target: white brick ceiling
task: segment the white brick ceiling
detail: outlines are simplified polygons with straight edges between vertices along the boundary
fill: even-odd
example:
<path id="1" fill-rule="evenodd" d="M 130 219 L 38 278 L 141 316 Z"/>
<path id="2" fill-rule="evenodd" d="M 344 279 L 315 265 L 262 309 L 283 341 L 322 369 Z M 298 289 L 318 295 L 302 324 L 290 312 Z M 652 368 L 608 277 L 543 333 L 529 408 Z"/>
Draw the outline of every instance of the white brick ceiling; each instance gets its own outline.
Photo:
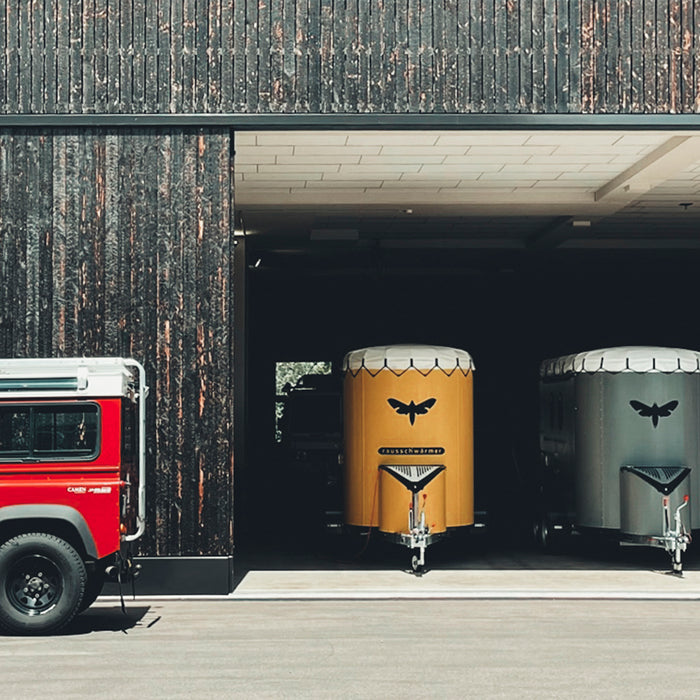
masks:
<path id="1" fill-rule="evenodd" d="M 578 227 L 556 241 L 559 246 L 617 237 L 632 243 L 639 238 L 664 244 L 677 237 L 685 245 L 696 246 L 695 223 L 700 224 L 700 137 L 693 132 L 645 131 L 323 131 L 239 132 L 236 136 L 236 207 L 250 232 L 302 233 L 320 225 L 326 228 L 356 226 L 361 229 L 364 220 L 428 217 L 433 223 L 432 229 L 439 232 L 441 221 L 450 219 L 532 217 L 533 228 L 524 227 L 522 235 L 533 235 L 546 217 L 592 221 L 589 228 Z M 479 240 L 494 240 L 504 235 L 501 228 L 480 226 Z M 658 228 L 664 221 L 668 226 L 660 239 Z"/>

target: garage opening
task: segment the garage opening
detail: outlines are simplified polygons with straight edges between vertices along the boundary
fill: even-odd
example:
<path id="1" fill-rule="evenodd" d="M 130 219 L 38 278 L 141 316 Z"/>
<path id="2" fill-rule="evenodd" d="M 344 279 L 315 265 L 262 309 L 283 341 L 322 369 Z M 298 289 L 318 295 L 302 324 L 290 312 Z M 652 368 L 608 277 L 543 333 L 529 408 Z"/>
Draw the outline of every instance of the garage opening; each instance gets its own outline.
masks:
<path id="1" fill-rule="evenodd" d="M 586 349 L 636 344 L 700 348 L 700 332 L 695 321 L 700 244 L 696 233 L 700 215 L 695 156 L 675 151 L 675 162 L 668 162 L 669 138 L 695 149 L 695 137 L 657 133 L 359 133 L 243 134 L 237 149 L 237 204 L 246 238 L 247 344 L 246 460 L 238 470 L 236 494 L 238 548 L 264 566 L 345 565 L 356 552 L 335 547 L 333 538 L 342 519 L 341 365 L 345 353 L 361 347 L 406 343 L 441 345 L 465 349 L 475 360 L 475 494 L 478 519 L 488 526 L 488 548 L 529 549 L 530 523 L 537 500 L 538 438 L 538 373 L 541 360 Z M 444 555 L 467 558 L 478 537 Z M 636 175 L 645 172 L 644 187 Z"/>

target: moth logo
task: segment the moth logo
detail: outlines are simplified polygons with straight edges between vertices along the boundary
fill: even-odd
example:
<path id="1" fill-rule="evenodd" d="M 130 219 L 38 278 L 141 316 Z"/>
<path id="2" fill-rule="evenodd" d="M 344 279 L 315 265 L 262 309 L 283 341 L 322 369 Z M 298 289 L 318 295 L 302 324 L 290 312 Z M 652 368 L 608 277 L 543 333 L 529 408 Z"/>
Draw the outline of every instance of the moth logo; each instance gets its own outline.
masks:
<path id="1" fill-rule="evenodd" d="M 668 417 L 677 407 L 679 403 L 677 400 L 673 400 L 659 407 L 655 401 L 652 406 L 648 406 L 641 402 L 631 399 L 630 404 L 633 409 L 638 412 L 641 417 L 650 417 L 654 428 L 656 428 L 661 417 Z"/>
<path id="2" fill-rule="evenodd" d="M 402 415 L 408 415 L 411 426 L 415 423 L 416 415 L 425 415 L 436 403 L 436 398 L 430 398 L 416 405 L 413 400 L 408 404 L 406 404 L 393 398 L 389 398 L 387 401 L 391 407 L 395 409 L 397 414 Z"/>

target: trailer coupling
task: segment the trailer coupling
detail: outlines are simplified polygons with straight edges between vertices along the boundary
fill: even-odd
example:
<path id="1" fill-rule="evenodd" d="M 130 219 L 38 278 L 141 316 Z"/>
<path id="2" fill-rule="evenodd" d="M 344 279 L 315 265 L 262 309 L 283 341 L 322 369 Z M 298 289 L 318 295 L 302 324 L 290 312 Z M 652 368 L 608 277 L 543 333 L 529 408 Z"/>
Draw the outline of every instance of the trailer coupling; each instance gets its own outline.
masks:
<path id="1" fill-rule="evenodd" d="M 380 469 L 389 473 L 408 489 L 412 494 L 408 515 L 408 533 L 401 533 L 400 537 L 403 544 L 413 550 L 417 549 L 418 553 L 413 555 L 411 561 L 411 572 L 418 576 L 424 574 L 425 560 L 425 551 L 431 540 L 430 527 L 426 525 L 424 504 L 425 500 L 425 494 L 420 498 L 421 490 L 445 469 L 445 465 L 380 465 Z M 424 503 L 421 508 L 421 499 Z"/>
<path id="2" fill-rule="evenodd" d="M 677 507 L 673 516 L 673 527 L 671 524 L 671 510 L 668 496 L 663 496 L 664 532 L 664 536 L 660 540 L 659 544 L 663 546 L 670 555 L 672 562 L 672 569 L 669 573 L 680 577 L 683 576 L 681 555 L 687 548 L 692 539 L 690 533 L 686 530 L 682 520 L 681 510 L 687 506 L 689 501 L 689 496 L 685 495 L 681 504 Z"/>

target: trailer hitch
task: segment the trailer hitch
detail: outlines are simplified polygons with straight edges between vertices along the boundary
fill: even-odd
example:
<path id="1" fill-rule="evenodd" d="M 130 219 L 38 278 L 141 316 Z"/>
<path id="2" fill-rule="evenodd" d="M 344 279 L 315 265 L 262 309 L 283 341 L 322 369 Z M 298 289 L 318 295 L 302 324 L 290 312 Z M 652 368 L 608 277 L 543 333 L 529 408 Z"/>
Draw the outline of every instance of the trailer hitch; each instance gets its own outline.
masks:
<path id="1" fill-rule="evenodd" d="M 682 521 L 681 510 L 687 506 L 689 501 L 689 496 L 685 495 L 682 502 L 676 509 L 673 518 L 673 528 L 671 525 L 671 517 L 669 497 L 665 496 L 663 500 L 664 526 L 664 535 L 662 539 L 666 551 L 670 554 L 672 562 L 672 570 L 667 573 L 680 577 L 683 576 L 681 555 L 686 549 L 692 538 L 690 533 L 686 530 Z"/>

